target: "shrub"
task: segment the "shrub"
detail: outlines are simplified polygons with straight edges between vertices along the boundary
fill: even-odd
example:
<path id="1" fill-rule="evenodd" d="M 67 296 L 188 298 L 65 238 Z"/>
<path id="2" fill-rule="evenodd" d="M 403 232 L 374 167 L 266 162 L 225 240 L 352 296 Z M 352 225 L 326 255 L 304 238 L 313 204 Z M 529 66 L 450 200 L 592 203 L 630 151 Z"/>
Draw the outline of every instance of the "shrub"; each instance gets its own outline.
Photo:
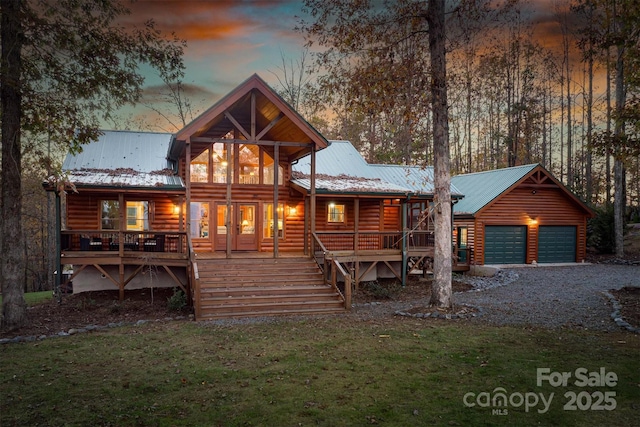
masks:
<path id="1" fill-rule="evenodd" d="M 362 289 L 365 294 L 372 298 L 377 300 L 392 299 L 396 296 L 400 289 L 401 288 L 395 280 L 388 280 L 381 283 L 376 280 L 374 281 L 368 281 L 362 283 Z"/>
<path id="2" fill-rule="evenodd" d="M 595 209 L 596 216 L 588 221 L 587 232 L 587 242 L 588 246 L 594 248 L 600 253 L 614 253 L 615 248 L 614 210 L 612 206 Z"/>
<path id="3" fill-rule="evenodd" d="M 185 293 L 181 290 L 174 287 L 172 296 L 168 298 L 168 306 L 169 310 L 174 311 L 181 311 L 186 307 L 187 303 L 187 299 Z"/>

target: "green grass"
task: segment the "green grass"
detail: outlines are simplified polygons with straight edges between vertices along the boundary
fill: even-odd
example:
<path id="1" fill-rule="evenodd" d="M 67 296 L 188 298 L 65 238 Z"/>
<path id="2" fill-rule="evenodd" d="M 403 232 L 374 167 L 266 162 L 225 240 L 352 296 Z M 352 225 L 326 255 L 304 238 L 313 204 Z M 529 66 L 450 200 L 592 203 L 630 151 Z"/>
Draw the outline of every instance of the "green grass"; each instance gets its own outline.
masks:
<path id="1" fill-rule="evenodd" d="M 24 294 L 25 300 L 28 306 L 32 306 L 50 299 L 53 298 L 52 291 L 42 291 L 40 292 L 29 292 Z M 2 295 L 0 295 L 0 306 L 2 303 Z"/>
<path id="2" fill-rule="evenodd" d="M 405 318 L 376 322 L 355 322 L 339 316 L 299 321 L 283 319 L 269 323 L 226 326 L 180 322 L 153 324 L 28 343 L 0 345 L 0 425 L 84 426 L 89 425 L 138 426 L 345 426 L 374 424 L 393 426 L 461 425 L 622 426 L 637 425 L 640 390 L 639 365 L 640 341 L 636 334 L 488 327 L 463 323 L 428 322 Z M 508 394 L 543 393 L 546 398 L 555 393 L 548 413 L 538 413 L 537 408 L 507 407 L 508 415 L 492 415 L 492 407 L 467 407 L 462 401 L 466 393 L 492 393 L 501 386 Z M 572 378 L 566 387 L 536 386 L 536 368 L 573 372 L 580 366 L 596 372 L 602 366 L 618 375 L 615 387 L 576 387 Z M 565 392 L 594 392 L 615 391 L 616 409 L 611 411 L 564 410 Z"/>

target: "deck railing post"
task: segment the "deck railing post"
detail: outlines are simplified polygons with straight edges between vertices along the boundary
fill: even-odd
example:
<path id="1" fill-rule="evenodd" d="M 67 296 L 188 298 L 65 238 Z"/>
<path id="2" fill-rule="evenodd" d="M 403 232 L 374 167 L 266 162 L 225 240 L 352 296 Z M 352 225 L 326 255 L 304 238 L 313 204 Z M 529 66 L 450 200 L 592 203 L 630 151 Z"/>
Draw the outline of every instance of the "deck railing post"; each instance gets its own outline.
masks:
<path id="1" fill-rule="evenodd" d="M 346 310 L 350 310 L 351 306 L 352 292 L 352 282 L 351 277 L 350 275 L 346 275 L 344 279 L 345 279 L 345 308 Z"/>

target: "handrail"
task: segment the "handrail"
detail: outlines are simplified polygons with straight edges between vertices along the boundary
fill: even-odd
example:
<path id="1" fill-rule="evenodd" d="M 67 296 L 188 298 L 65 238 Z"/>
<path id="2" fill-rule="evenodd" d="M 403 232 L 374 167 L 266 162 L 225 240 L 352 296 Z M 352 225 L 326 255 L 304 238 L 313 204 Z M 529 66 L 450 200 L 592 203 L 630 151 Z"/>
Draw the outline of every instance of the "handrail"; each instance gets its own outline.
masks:
<path id="1" fill-rule="evenodd" d="M 201 308 L 200 304 L 201 298 L 201 291 L 199 277 L 199 273 L 197 261 L 196 256 L 191 238 L 190 233 L 186 233 L 188 257 L 189 259 L 190 273 L 190 279 L 192 291 L 192 304 L 194 308 L 194 313 L 196 320 L 200 318 L 201 312 Z"/>
<path id="2" fill-rule="evenodd" d="M 329 264 L 327 262 L 327 258 L 328 252 L 325 246 L 322 242 L 317 234 L 313 231 L 312 236 L 312 251 L 313 257 L 316 262 L 321 268 L 323 272 L 324 284 L 330 284 L 337 293 L 342 297 L 346 309 L 350 311 L 352 294 L 351 275 L 345 271 L 341 264 L 335 259 L 331 257 Z M 338 271 L 344 279 L 345 287 L 344 295 L 340 290 L 338 286 Z M 322 252 L 322 265 L 321 265 L 316 252 L 316 244 Z M 328 279 L 329 269 L 331 280 Z"/>
<path id="3" fill-rule="evenodd" d="M 332 258 L 331 261 L 331 285 L 343 298 L 346 310 L 350 310 L 351 306 L 352 287 L 351 280 L 351 275 L 346 272 L 342 266 L 336 259 Z M 345 288 L 344 294 L 339 290 L 338 285 L 338 272 L 341 274 L 344 280 Z"/>

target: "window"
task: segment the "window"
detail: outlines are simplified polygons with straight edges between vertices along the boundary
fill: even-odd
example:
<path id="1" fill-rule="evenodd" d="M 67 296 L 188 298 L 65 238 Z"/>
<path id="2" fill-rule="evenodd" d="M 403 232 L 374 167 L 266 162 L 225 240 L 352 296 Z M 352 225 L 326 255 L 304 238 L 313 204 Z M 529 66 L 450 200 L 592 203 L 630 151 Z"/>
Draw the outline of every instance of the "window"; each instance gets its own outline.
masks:
<path id="1" fill-rule="evenodd" d="M 457 240 L 458 247 L 463 249 L 467 248 L 468 240 L 468 228 L 466 227 L 458 227 L 457 230 L 457 234 L 458 242 Z"/>
<path id="2" fill-rule="evenodd" d="M 149 202 L 145 201 L 126 201 L 126 230 L 139 230 L 141 231 L 149 229 Z"/>
<path id="3" fill-rule="evenodd" d="M 204 202 L 190 202 L 190 211 L 191 221 L 190 234 L 192 238 L 205 238 L 209 237 L 209 204 Z"/>
<path id="4" fill-rule="evenodd" d="M 103 200 L 101 205 L 101 230 L 119 230 L 120 226 L 119 221 L 119 202 L 116 200 Z"/>
<path id="5" fill-rule="evenodd" d="M 327 223 L 345 223 L 345 204 L 340 204 L 330 203 L 328 206 L 328 210 Z"/>
<path id="6" fill-rule="evenodd" d="M 209 150 L 207 149 L 202 153 L 192 160 L 190 166 L 190 178 L 191 182 L 208 182 L 209 178 Z"/>
<path id="7" fill-rule="evenodd" d="M 255 145 L 246 145 L 244 144 L 239 146 L 239 184 L 260 184 L 259 167 L 260 153 L 259 146 Z"/>
<path id="8" fill-rule="evenodd" d="M 263 152 L 264 158 L 264 165 L 263 174 L 264 172 L 263 184 L 274 185 L 274 159 L 265 152 Z M 278 166 L 278 182 L 279 186 L 284 184 L 284 170 L 282 166 Z"/>
<path id="9" fill-rule="evenodd" d="M 227 172 L 228 168 L 231 168 L 231 182 L 233 182 L 233 155 L 230 166 L 227 157 L 227 150 L 228 144 L 217 143 L 213 145 L 212 154 L 213 183 L 227 183 Z"/>
<path id="10" fill-rule="evenodd" d="M 263 238 L 274 238 L 274 230 L 273 223 L 274 225 L 273 214 L 273 203 L 265 203 L 263 213 Z M 283 237 L 284 211 L 284 204 L 278 204 L 278 237 Z"/>

